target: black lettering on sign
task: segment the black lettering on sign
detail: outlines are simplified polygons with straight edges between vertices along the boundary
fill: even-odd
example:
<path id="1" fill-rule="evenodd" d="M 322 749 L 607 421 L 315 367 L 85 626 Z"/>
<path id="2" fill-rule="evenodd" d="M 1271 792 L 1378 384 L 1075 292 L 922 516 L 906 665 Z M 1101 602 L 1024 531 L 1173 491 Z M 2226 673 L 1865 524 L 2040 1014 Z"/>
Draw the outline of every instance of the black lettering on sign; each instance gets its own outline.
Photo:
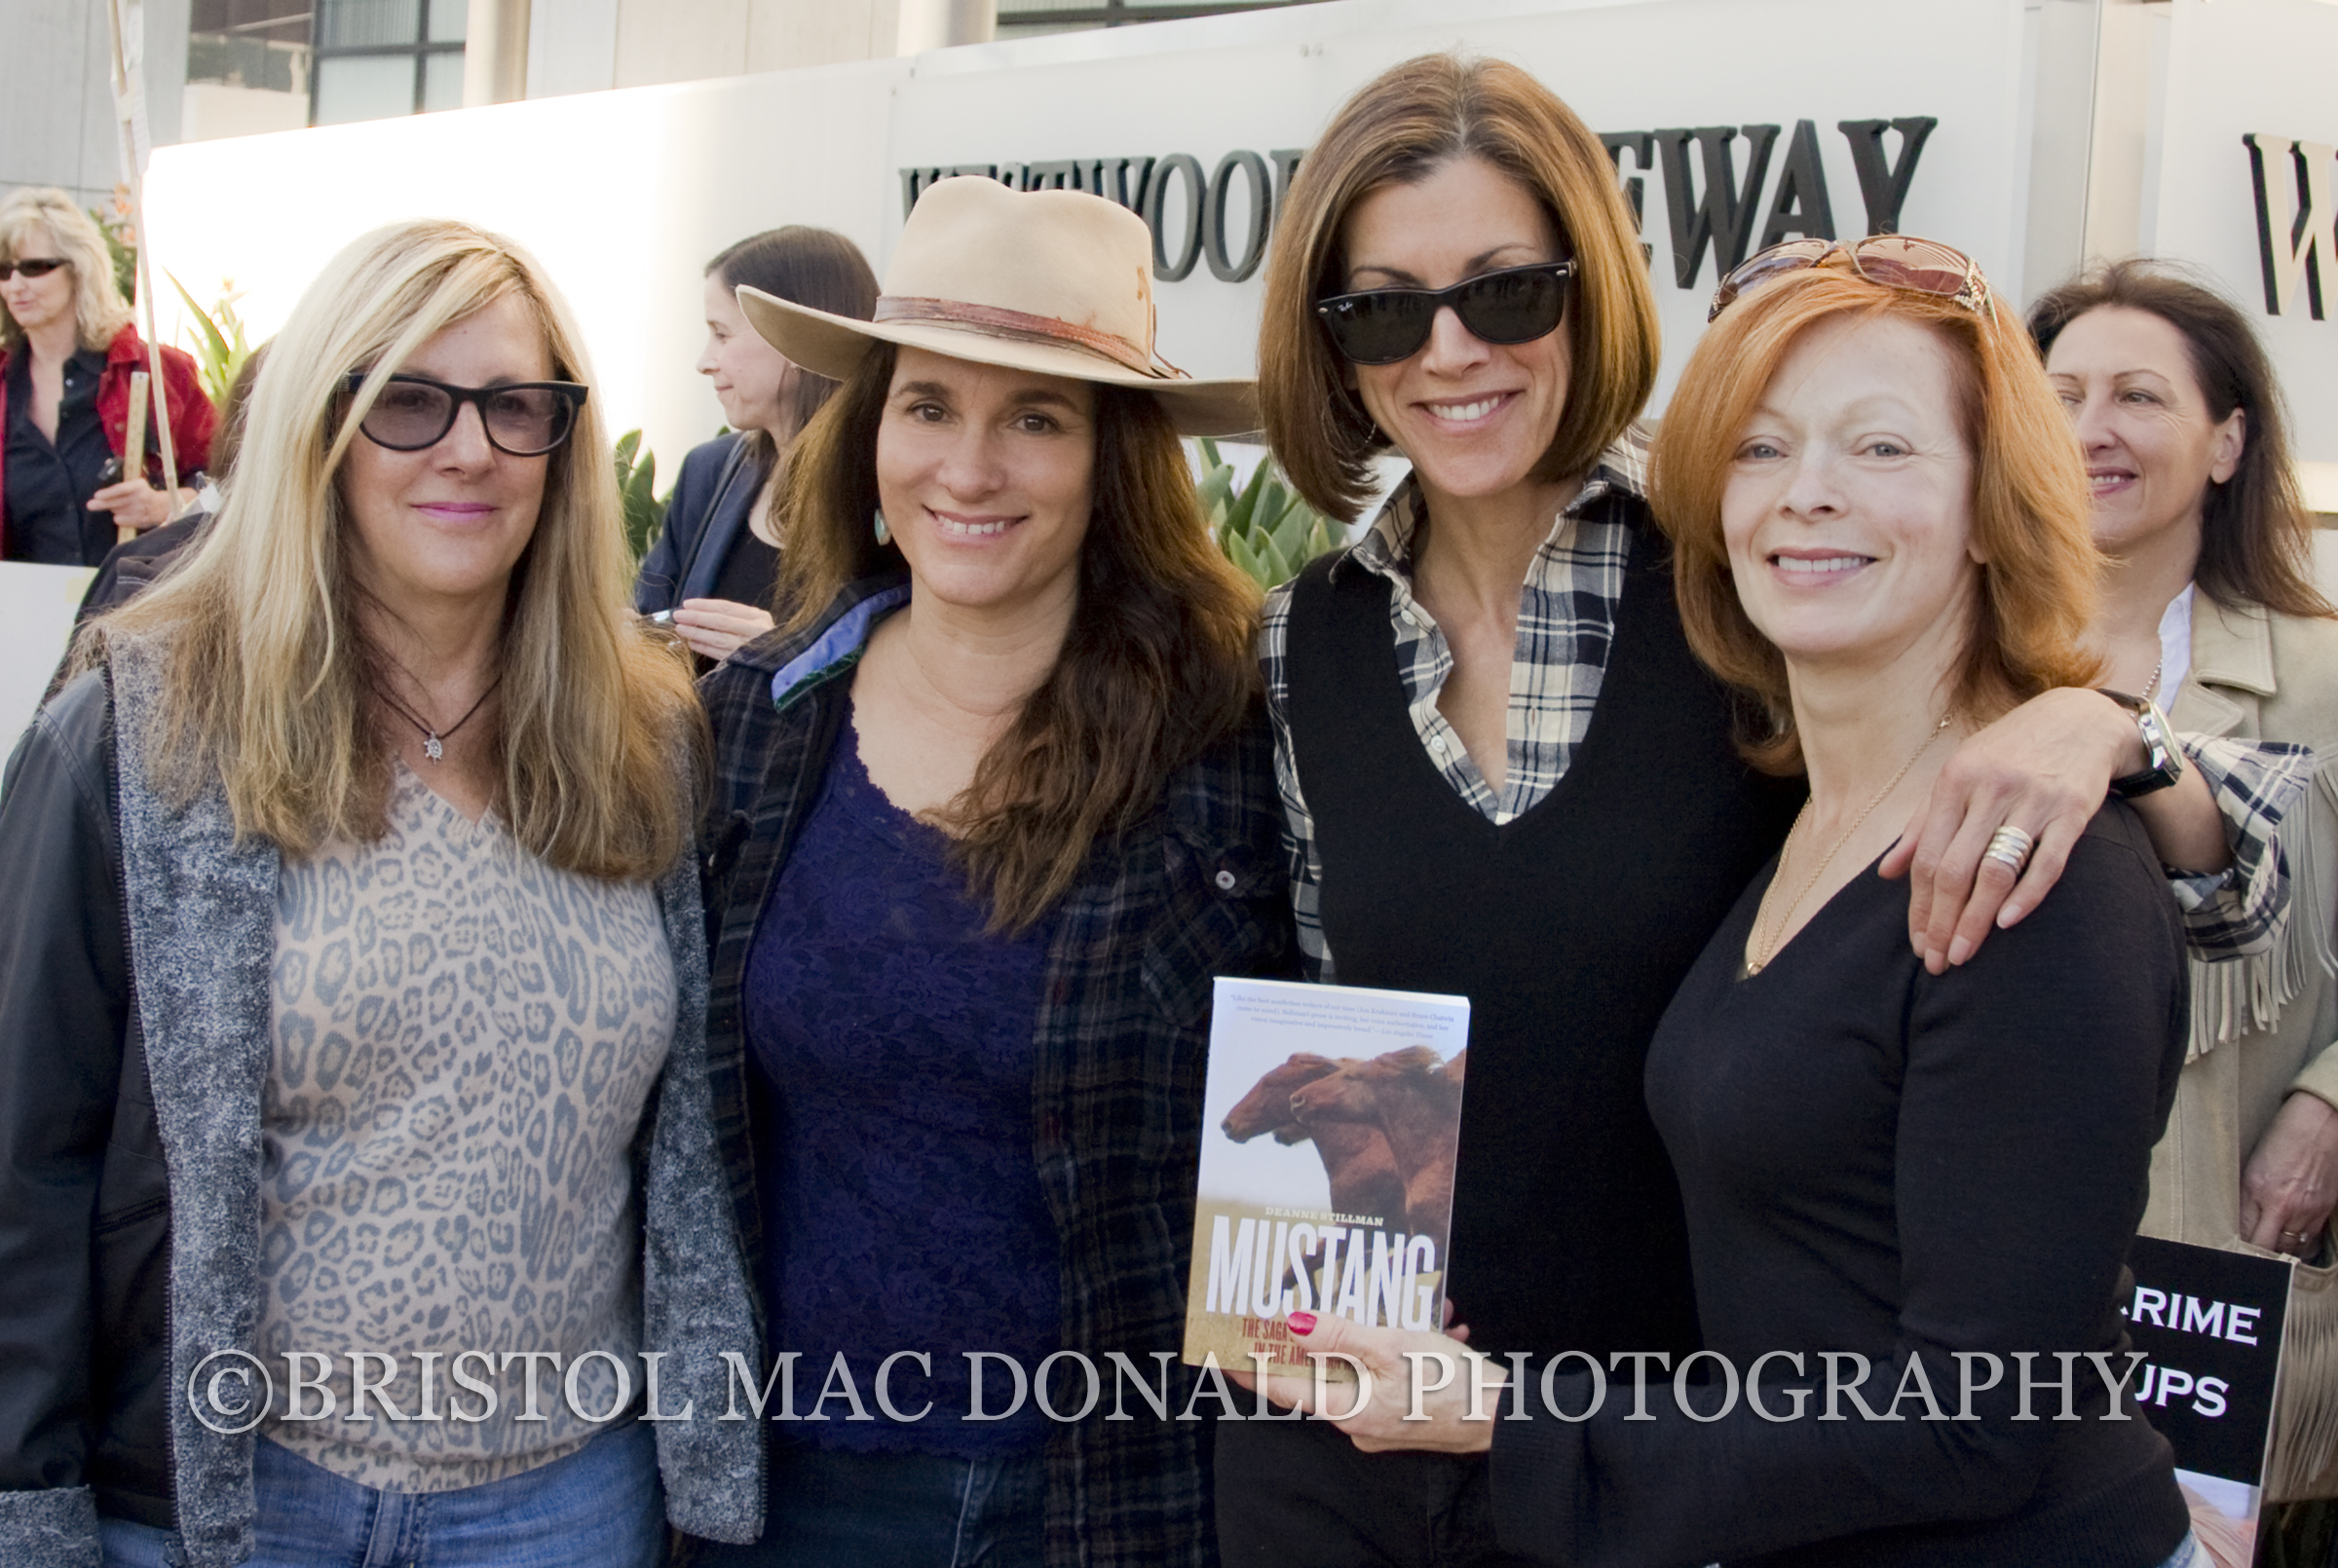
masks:
<path id="1" fill-rule="evenodd" d="M 1838 129 L 1849 140 L 1867 215 L 1867 235 L 1899 233 L 1900 216 L 1925 141 L 1939 123 L 1937 117 L 1924 116 L 1889 120 L 1839 121 Z M 1898 131 L 1902 138 L 1900 157 L 1896 163 L 1886 158 L 1881 141 L 1886 130 Z"/>
<path id="2" fill-rule="evenodd" d="M 1643 226 L 1645 174 L 1655 168 L 1654 134 L 1644 131 L 1601 133 L 1601 139 L 1621 178 L 1623 154 L 1629 152 L 1634 156 L 1637 172 L 1621 180 L 1622 189 L 1632 210 L 1635 233 Z M 1652 256 L 1652 246 L 1643 241 L 1640 246 L 1644 263 Z"/>
<path id="3" fill-rule="evenodd" d="M 1832 241 L 1836 236 L 1815 124 L 1807 118 L 1796 122 L 1757 245 L 1764 250 L 1790 236 Z"/>
<path id="4" fill-rule="evenodd" d="M 1142 215 L 1154 162 L 1152 158 L 1119 157 L 1086 161 L 1081 164 L 1081 188 Z"/>
<path id="5" fill-rule="evenodd" d="M 1023 180 L 1020 188 L 1027 191 L 1039 190 L 1082 189 L 1080 181 L 1080 166 L 1077 161 L 1065 160 L 1033 163 L 1024 167 Z"/>
<path id="6" fill-rule="evenodd" d="M 1238 283 L 1252 277 L 1263 257 L 1273 206 L 1271 179 L 1264 162 L 1255 151 L 1237 150 L 1227 153 L 1214 171 L 1204 208 L 1203 248 L 1212 275 L 1222 280 Z M 1240 255 L 1229 254 L 1226 219 L 1228 201 L 1237 172 L 1243 175 L 1248 186 L 1249 215 Z"/>
<path id="7" fill-rule="evenodd" d="M 1653 132 L 1664 168 L 1676 281 L 1680 288 L 1692 288 L 1709 244 L 1715 252 L 1716 275 L 1725 275 L 1744 260 L 1754 234 L 1754 213 L 1779 126 L 1754 125 L 1735 129 L 1727 127 L 1659 130 Z M 1732 143 L 1741 131 L 1750 142 L 1750 163 L 1742 188 L 1735 175 Z M 1693 141 L 1698 148 L 1705 182 L 1702 197 L 1695 195 L 1687 149 Z"/>
<path id="8" fill-rule="evenodd" d="M 2321 320 L 2338 294 L 2338 195 L 2334 195 L 2333 167 L 2338 161 L 2338 150 L 2327 144 L 2292 141 L 2281 137 L 2249 133 L 2243 136 L 2250 161 L 2267 311 L 2274 315 L 2286 314 L 2298 301 L 2301 283 L 2311 318 Z"/>
<path id="9" fill-rule="evenodd" d="M 1180 152 L 1161 159 L 1154 168 L 1143 214 L 1153 235 L 1154 273 L 1161 281 L 1182 281 L 1193 269 L 1201 249 L 1203 219 L 1209 183 L 1196 158 Z M 1167 194 L 1172 176 L 1183 174 L 1187 188 L 1182 232 L 1178 237 L 1173 260 L 1163 224 Z"/>
<path id="10" fill-rule="evenodd" d="M 1278 216 L 1284 209 L 1292 180 L 1306 151 L 1302 147 L 1271 150 L 1266 156 L 1274 170 L 1274 211 Z"/>

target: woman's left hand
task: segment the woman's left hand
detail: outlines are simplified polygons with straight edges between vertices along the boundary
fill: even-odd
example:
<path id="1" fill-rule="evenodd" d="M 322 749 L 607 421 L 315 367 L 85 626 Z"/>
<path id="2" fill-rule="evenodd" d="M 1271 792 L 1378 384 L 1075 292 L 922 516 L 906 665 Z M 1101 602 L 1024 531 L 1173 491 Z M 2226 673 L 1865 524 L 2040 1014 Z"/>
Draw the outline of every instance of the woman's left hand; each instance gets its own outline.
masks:
<path id="1" fill-rule="evenodd" d="M 128 527 L 142 532 L 170 521 L 175 510 L 172 499 L 167 492 L 155 488 L 141 479 L 132 478 L 98 490 L 90 499 L 89 509 L 110 512 L 118 527 Z M 181 492 L 191 500 L 192 492 Z"/>
<path id="2" fill-rule="evenodd" d="M 2064 687 L 2037 696 L 1965 740 L 1937 776 L 1929 799 L 1877 868 L 1884 877 L 1910 877 L 1910 944 L 1933 975 L 1969 959 L 1992 928 L 2009 928 L 2037 907 L 2062 875 L 2070 850 L 2104 803 L 2111 781 L 2146 766 L 2137 725 L 2128 712 L 2093 691 Z M 2231 859 L 2218 807 L 2196 768 L 2187 766 L 2175 787 L 2138 798 L 2137 808 L 2162 861 L 2202 872 L 2220 871 Z M 1992 836 L 2007 825 L 2026 831 L 2034 845 L 2021 874 L 1985 855 Z"/>
<path id="3" fill-rule="evenodd" d="M 673 614 L 672 624 L 677 634 L 699 654 L 718 662 L 729 657 L 741 645 L 774 628 L 774 616 L 759 607 L 716 599 L 696 598 L 683 601 Z"/>
<path id="4" fill-rule="evenodd" d="M 1363 1384 L 1326 1383 L 1324 1397 L 1333 1420 L 1363 1451 L 1428 1450 L 1455 1453 L 1484 1453 L 1490 1445 L 1493 1420 L 1500 1416 L 1507 1369 L 1451 1336 L 1432 1332 L 1362 1326 L 1341 1318 L 1294 1312 L 1289 1319 L 1304 1354 L 1347 1355 L 1363 1364 L 1371 1379 L 1367 1398 Z M 1317 1391 L 1311 1375 L 1277 1371 L 1268 1375 L 1265 1394 L 1275 1404 L 1314 1412 Z M 1257 1390 L 1256 1371 L 1227 1367 L 1227 1376 L 1247 1389 Z"/>
<path id="5" fill-rule="evenodd" d="M 2254 1245 L 2266 1250 L 2303 1255 L 2312 1253 L 2338 1202 L 2338 1112 L 2313 1093 L 2291 1093 L 2248 1160 L 2243 1174 L 2239 1205 L 2240 1232 Z"/>

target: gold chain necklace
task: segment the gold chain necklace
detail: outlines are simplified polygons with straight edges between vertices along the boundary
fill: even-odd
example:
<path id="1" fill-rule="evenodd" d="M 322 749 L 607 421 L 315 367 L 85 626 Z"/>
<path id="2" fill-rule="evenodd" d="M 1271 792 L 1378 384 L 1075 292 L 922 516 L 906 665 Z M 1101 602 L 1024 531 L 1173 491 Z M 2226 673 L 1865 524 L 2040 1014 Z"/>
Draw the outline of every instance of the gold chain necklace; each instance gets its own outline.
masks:
<path id="1" fill-rule="evenodd" d="M 1757 910 L 1754 934 L 1760 959 L 1746 959 L 1742 973 L 1749 978 L 1758 973 L 1775 957 L 1780 944 L 1776 933 L 1812 891 L 1841 849 L 1898 786 L 1950 723 L 1945 715 L 1831 846 L 1790 902 L 1772 915 L 1771 899 L 1778 885 L 1775 876 Z M 1808 801 L 1797 814 L 1780 857 L 1781 872 L 1789 860 L 1810 806 Z"/>

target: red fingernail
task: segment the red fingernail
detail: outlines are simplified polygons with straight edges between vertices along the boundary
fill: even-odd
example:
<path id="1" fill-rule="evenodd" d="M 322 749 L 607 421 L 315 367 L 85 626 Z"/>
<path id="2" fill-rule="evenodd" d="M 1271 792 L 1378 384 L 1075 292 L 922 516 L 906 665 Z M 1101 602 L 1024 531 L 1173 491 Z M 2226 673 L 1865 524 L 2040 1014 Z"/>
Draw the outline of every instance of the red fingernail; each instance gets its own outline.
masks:
<path id="1" fill-rule="evenodd" d="M 1299 1311 L 1289 1314 L 1288 1321 L 1294 1332 L 1303 1336 L 1311 1333 L 1317 1323 L 1316 1315 L 1311 1312 Z"/>

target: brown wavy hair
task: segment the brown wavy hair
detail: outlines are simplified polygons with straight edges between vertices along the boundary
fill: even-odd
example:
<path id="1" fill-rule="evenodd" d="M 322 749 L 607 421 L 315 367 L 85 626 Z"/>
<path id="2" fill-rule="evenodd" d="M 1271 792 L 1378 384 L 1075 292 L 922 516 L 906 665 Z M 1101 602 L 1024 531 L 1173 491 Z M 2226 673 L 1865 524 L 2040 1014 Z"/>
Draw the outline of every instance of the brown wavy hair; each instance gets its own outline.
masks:
<path id="1" fill-rule="evenodd" d="M 2202 542 L 2194 579 L 2205 593 L 2228 609 L 2254 606 L 2296 616 L 2330 617 L 2338 611 L 2314 584 L 2312 521 L 2302 500 L 2291 456 L 2284 403 L 2274 368 L 2246 317 L 2217 291 L 2167 263 L 2131 258 L 2099 266 L 2048 292 L 2031 306 L 2027 325 L 2042 359 L 2069 322 L 2096 309 L 2121 308 L 2147 313 L 2168 323 L 2184 338 L 2193 373 L 2213 420 L 2221 424 L 2236 408 L 2244 412 L 2244 448 L 2236 472 L 2224 483 L 2209 482 L 2203 504 Z"/>
<path id="2" fill-rule="evenodd" d="M 1897 317 L 1929 328 L 1949 350 L 1957 381 L 1959 424 L 1973 462 L 1972 528 L 1981 579 L 1949 709 L 1958 717 L 1986 723 L 2049 689 L 2093 684 L 2099 662 L 2082 644 L 2094 610 L 2102 560 L 2090 540 L 2090 490 L 2069 424 L 2025 336 L 2013 321 L 1982 316 L 1947 298 L 1871 282 L 1838 265 L 1790 273 L 1747 294 L 1725 311 L 1699 342 L 1668 405 L 1652 453 L 1649 499 L 1659 523 L 1674 544 L 1676 586 L 1686 636 L 1702 662 L 1754 698 L 1763 716 L 1758 732 L 1741 737 L 1748 760 L 1766 771 L 1789 774 L 1802 767 L 1784 657 L 1747 616 L 1738 599 L 1722 533 L 1721 503 L 1740 435 L 1786 356 L 1807 327 L 1833 317 Z"/>
<path id="3" fill-rule="evenodd" d="M 167 796 L 183 802 L 217 780 L 241 837 L 264 838 L 298 859 L 329 840 L 373 841 L 386 830 L 394 747 L 367 693 L 379 654 L 366 638 L 336 473 L 387 376 L 438 331 L 504 298 L 518 298 L 543 330 L 555 378 L 590 382 L 580 331 L 538 263 L 510 241 L 454 221 L 421 220 L 383 228 L 355 241 L 323 269 L 266 350 L 222 509 L 183 567 L 86 630 L 85 655 L 113 636 L 147 636 L 169 649 L 150 774 Z M 598 396 L 581 407 L 570 439 L 549 455 L 537 527 L 511 577 L 503 630 L 496 806 L 524 849 L 557 868 L 602 878 L 640 879 L 662 874 L 687 850 L 707 752 L 704 720 L 681 656 L 629 612 L 631 570 Z M 345 386 L 354 371 L 369 372 L 354 396 Z"/>
<path id="4" fill-rule="evenodd" d="M 1388 448 L 1353 388 L 1351 372 L 1313 314 L 1317 300 L 1346 288 L 1343 225 L 1358 203 L 1381 187 L 1421 182 L 1452 160 L 1476 157 L 1520 183 L 1544 209 L 1576 268 L 1565 309 L 1571 362 L 1566 403 L 1534 477 L 1549 480 L 1584 472 L 1640 413 L 1653 387 L 1660 355 L 1658 317 L 1635 223 L 1602 141 L 1562 101 L 1527 71 L 1505 61 L 1436 53 L 1399 63 L 1360 90 L 1341 106 L 1300 167 L 1276 230 L 1267 269 L 1259 352 L 1261 404 L 1266 436 L 1294 485 L 1315 507 L 1351 522 L 1373 491 L 1372 459 Z"/>
<path id="5" fill-rule="evenodd" d="M 1055 666 L 979 765 L 968 788 L 938 814 L 976 893 L 990 900 L 994 931 L 1026 929 L 1071 888 L 1097 839 L 1130 829 L 1151 809 L 1170 774 L 1243 727 L 1259 697 L 1260 679 L 1251 651 L 1261 594 L 1212 544 L 1182 444 L 1168 416 L 1149 392 L 1094 384 L 1095 459 L 1075 612 Z M 796 441 L 784 478 L 790 547 L 782 554 L 780 603 L 798 606 L 787 629 L 808 631 L 848 583 L 904 565 L 897 547 L 877 544 L 871 525 L 879 501 L 874 452 L 897 355 L 880 342 Z"/>

